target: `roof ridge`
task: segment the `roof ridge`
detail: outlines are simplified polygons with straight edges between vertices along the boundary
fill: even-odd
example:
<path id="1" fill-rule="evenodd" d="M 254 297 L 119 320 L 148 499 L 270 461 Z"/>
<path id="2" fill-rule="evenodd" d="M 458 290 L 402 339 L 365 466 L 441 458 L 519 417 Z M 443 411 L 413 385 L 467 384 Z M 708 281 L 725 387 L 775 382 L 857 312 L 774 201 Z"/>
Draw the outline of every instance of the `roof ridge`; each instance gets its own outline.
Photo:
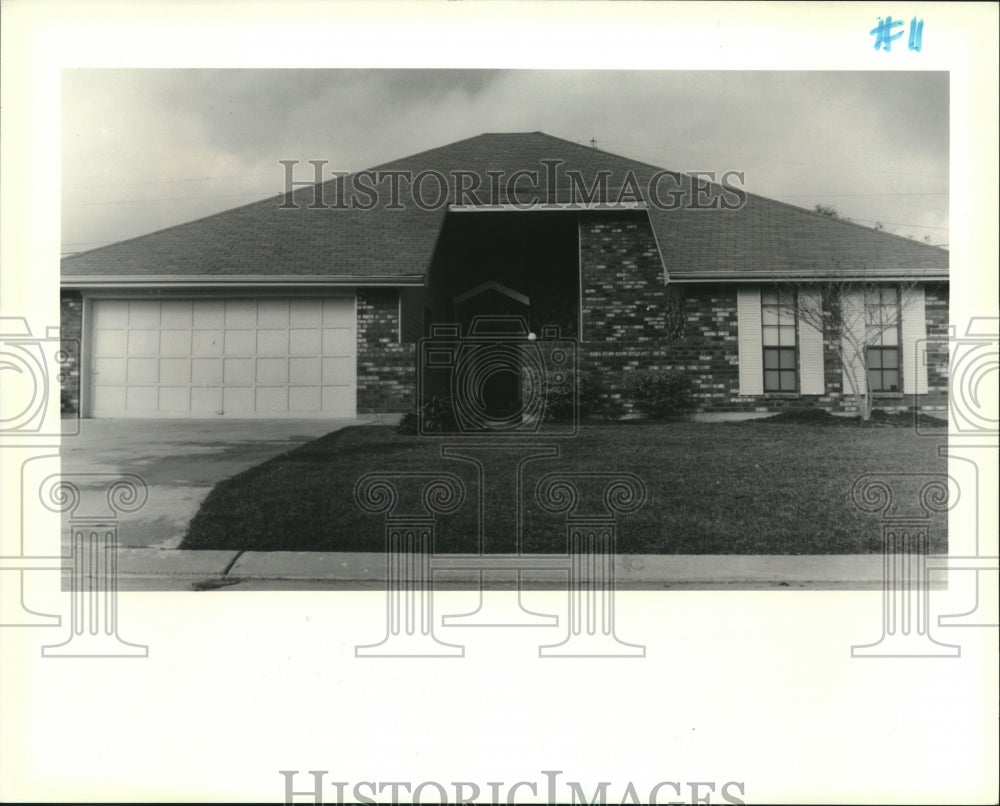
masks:
<path id="1" fill-rule="evenodd" d="M 686 174 L 605 150 L 587 146 L 540 130 L 530 132 L 484 132 L 449 143 L 389 160 L 316 183 L 301 186 L 297 192 L 342 181 L 359 173 L 377 171 L 389 165 L 426 156 L 436 151 L 447 149 L 482 138 L 494 136 L 501 137 L 539 135 L 546 138 L 571 145 L 583 151 L 596 151 L 631 165 L 636 165 L 681 176 L 687 176 Z"/>
<path id="2" fill-rule="evenodd" d="M 301 185 L 300 190 L 304 191 L 310 187 L 315 188 L 344 180 L 357 174 L 363 172 L 377 171 L 385 166 L 402 161 L 425 156 L 430 153 L 478 139 L 489 133 L 481 133 L 443 145 L 437 146 L 385 161 L 344 174 L 310 185 Z"/>
<path id="3" fill-rule="evenodd" d="M 301 186 L 298 191 L 282 192 L 260 199 L 171 225 L 86 250 L 79 251 L 62 257 L 60 263 L 86 255 L 90 255 L 101 250 L 168 232 L 171 230 L 211 219 L 218 216 L 227 215 L 247 208 L 294 194 L 299 191 L 304 192 L 310 188 L 316 188 L 354 175 L 363 171 L 372 171 L 401 160 L 421 156 L 439 149 L 455 145 L 482 137 L 482 133 L 443 146 L 439 146 L 409 155 L 384 162 L 374 166 L 360 169 L 339 177 L 335 176 L 330 179 L 320 182 Z"/>
<path id="4" fill-rule="evenodd" d="M 928 244 L 887 231 L 875 229 L 845 218 L 827 216 L 812 210 L 779 199 L 775 199 L 748 191 L 743 191 L 749 196 L 768 202 L 781 205 L 794 210 L 810 214 L 819 218 L 854 226 L 866 231 L 894 237 L 908 243 L 931 249 L 942 251 L 940 247 Z M 691 174 L 656 165 L 612 152 L 606 151 L 593 146 L 592 148 L 606 154 L 653 169 L 660 170 L 691 178 Z M 587 146 L 553 135 L 543 132 L 539 132 L 547 137 L 575 145 L 586 150 Z M 710 182 L 707 184 L 722 187 L 718 182 Z"/>
<path id="5" fill-rule="evenodd" d="M 164 233 L 182 227 L 208 220 L 219 216 L 231 214 L 244 209 L 258 205 L 262 205 L 266 202 L 274 201 L 287 194 L 279 193 L 274 196 L 270 196 L 230 208 L 164 227 L 86 250 L 73 253 L 62 257 L 60 263 L 71 260 L 106 249 Z"/>
<path id="6" fill-rule="evenodd" d="M 589 146 L 564 138 L 544 132 L 538 132 L 546 137 L 573 145 L 581 149 L 586 150 L 590 149 L 616 158 L 628 162 L 659 171 L 664 171 L 681 176 L 687 176 L 684 172 L 678 171 L 650 163 L 593 146 Z"/>
<path id="7" fill-rule="evenodd" d="M 273 200 L 313 189 L 315 199 L 315 188 L 337 182 L 365 171 L 376 171 L 385 166 L 405 160 L 421 157 L 433 152 L 492 135 L 515 135 L 522 136 L 537 134 L 550 139 L 570 144 L 585 151 L 588 147 L 576 142 L 537 130 L 532 132 L 484 132 L 449 143 L 389 160 L 316 183 L 301 186 L 289 192 L 282 192 L 233 207 L 119 240 L 90 249 L 76 252 L 62 257 L 60 263 L 91 255 L 104 249 L 164 233 L 174 229 L 225 215 Z M 624 161 L 683 175 L 677 172 L 614 153 L 594 148 L 598 151 Z"/>
<path id="8" fill-rule="evenodd" d="M 472 136 L 463 138 L 454 142 L 437 146 L 382 162 L 372 166 L 361 169 L 346 175 L 350 176 L 361 171 L 374 171 L 384 166 L 404 160 L 425 156 L 430 153 L 478 139 L 486 135 L 488 133 L 482 133 Z"/>
<path id="9" fill-rule="evenodd" d="M 805 208 L 779 199 L 775 199 L 746 191 L 746 195 L 789 208 L 799 212 L 808 214 L 816 218 L 839 224 L 852 226 L 877 235 L 890 236 L 906 243 L 928 249 L 932 249 L 942 252 L 948 251 L 936 246 L 884 230 L 878 230 L 859 223 L 847 218 L 829 216 L 818 212 L 814 209 Z"/>

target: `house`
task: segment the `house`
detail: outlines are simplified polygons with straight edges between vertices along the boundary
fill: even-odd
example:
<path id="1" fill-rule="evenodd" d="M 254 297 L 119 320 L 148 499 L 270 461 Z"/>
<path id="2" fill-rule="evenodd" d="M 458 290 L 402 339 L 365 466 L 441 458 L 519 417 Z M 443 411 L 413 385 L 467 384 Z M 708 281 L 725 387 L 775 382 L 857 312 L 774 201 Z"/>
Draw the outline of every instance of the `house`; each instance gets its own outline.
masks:
<path id="1" fill-rule="evenodd" d="M 476 316 L 521 314 L 533 332 L 545 332 L 576 344 L 578 366 L 602 383 L 600 400 L 628 411 L 624 378 L 633 369 L 680 370 L 691 378 L 697 411 L 702 416 L 738 416 L 809 405 L 844 413 L 854 407 L 833 336 L 811 327 L 787 304 L 789 283 L 809 294 L 810 284 L 865 279 L 883 289 L 869 307 L 900 310 L 901 321 L 879 340 L 860 382 L 871 383 L 881 409 L 921 408 L 945 408 L 947 388 L 946 356 L 918 357 L 920 340 L 945 335 L 948 318 L 948 255 L 947 251 L 743 192 L 738 175 L 693 178 L 541 133 L 483 134 L 348 176 L 333 175 L 328 166 L 286 163 L 286 194 L 69 257 L 62 262 L 62 335 L 80 341 L 79 366 L 69 368 L 67 401 L 78 396 L 82 417 L 351 416 L 411 411 L 416 404 L 418 343 L 436 325 L 454 323 L 463 338 Z"/>

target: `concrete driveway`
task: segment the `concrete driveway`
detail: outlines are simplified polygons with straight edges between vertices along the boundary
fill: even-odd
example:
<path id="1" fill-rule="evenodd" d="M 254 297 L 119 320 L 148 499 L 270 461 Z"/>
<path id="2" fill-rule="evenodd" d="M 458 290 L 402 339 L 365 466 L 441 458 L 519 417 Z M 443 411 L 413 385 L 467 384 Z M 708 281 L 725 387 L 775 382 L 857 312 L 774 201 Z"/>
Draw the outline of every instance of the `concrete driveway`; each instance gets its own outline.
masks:
<path id="1" fill-rule="evenodd" d="M 359 421 L 351 419 L 247 419 L 243 420 L 145 419 L 130 420 L 103 419 L 81 421 L 79 434 L 62 438 L 62 475 L 133 473 L 144 479 L 149 488 L 148 503 L 137 512 L 122 516 L 119 534 L 122 547 L 178 548 L 192 517 L 215 484 L 311 440 Z M 84 491 L 108 482 L 89 475 L 75 479 Z"/>

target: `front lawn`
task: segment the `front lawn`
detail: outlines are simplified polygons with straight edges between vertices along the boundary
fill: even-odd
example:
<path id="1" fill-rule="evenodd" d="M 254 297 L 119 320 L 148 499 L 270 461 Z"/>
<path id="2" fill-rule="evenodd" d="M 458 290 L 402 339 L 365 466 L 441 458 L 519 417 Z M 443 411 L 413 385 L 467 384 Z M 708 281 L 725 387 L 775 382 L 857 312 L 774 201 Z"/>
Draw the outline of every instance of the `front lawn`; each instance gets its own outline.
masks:
<path id="1" fill-rule="evenodd" d="M 525 469 L 525 552 L 565 552 L 565 521 L 540 509 L 530 494 L 541 475 L 557 470 L 626 471 L 642 477 L 648 491 L 647 504 L 637 512 L 619 518 L 619 553 L 700 554 L 827 554 L 879 552 L 881 548 L 879 520 L 854 509 L 848 495 L 856 477 L 867 472 L 945 472 L 947 462 L 936 454 L 940 440 L 916 435 L 911 428 L 839 426 L 794 422 L 749 421 L 721 423 L 630 423 L 584 426 L 577 437 L 562 441 L 560 458 L 530 463 Z M 448 471 L 462 477 L 472 500 L 455 514 L 438 519 L 436 552 L 477 552 L 476 476 L 470 463 L 440 458 L 441 441 L 426 437 L 401 435 L 389 426 L 355 426 L 324 436 L 216 485 L 192 521 L 182 549 L 341 551 L 384 551 L 383 517 L 362 512 L 352 497 L 356 481 L 367 472 Z M 946 552 L 945 518 L 938 517 L 932 530 L 931 552 Z M 503 503 L 511 512 L 515 501 Z"/>

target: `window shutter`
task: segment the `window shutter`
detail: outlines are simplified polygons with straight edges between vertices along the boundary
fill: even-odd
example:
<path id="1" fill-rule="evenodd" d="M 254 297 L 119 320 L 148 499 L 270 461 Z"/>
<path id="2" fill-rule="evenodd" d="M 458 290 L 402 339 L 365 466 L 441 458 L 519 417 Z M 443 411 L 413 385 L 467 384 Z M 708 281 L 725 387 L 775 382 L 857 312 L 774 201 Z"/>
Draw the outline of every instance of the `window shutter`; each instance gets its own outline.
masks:
<path id="1" fill-rule="evenodd" d="M 851 290 L 844 292 L 841 301 L 844 335 L 842 336 L 843 368 L 843 395 L 851 395 L 855 389 L 850 379 L 853 375 L 859 393 L 864 394 L 867 390 L 867 380 L 863 353 L 859 355 L 858 350 L 864 351 L 865 327 L 865 313 L 863 292 Z"/>
<path id="2" fill-rule="evenodd" d="M 928 377 L 926 363 L 921 358 L 919 341 L 926 339 L 925 298 L 923 285 L 901 291 L 901 364 L 903 376 L 903 392 L 907 394 L 927 394 Z"/>
<path id="3" fill-rule="evenodd" d="M 800 393 L 804 395 L 821 395 L 825 393 L 824 357 L 823 350 L 823 332 L 811 323 L 819 320 L 822 303 L 820 295 L 817 291 L 804 291 L 799 293 L 799 309 L 810 312 L 808 318 L 799 317 L 799 333 Z"/>
<path id="4" fill-rule="evenodd" d="M 739 385 L 739 395 L 763 395 L 763 369 L 761 325 L 761 302 L 759 289 L 755 287 L 739 287 L 737 291 Z"/>

